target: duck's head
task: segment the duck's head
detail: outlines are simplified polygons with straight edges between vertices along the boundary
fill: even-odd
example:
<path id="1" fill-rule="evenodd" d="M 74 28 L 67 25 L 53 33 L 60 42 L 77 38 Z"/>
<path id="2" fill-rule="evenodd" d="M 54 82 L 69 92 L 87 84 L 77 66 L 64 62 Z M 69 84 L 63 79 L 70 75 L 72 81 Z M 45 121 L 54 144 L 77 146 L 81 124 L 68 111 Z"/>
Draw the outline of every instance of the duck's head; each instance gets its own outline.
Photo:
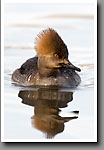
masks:
<path id="1" fill-rule="evenodd" d="M 80 68 L 74 66 L 68 59 L 68 51 L 67 47 L 64 42 L 55 30 L 48 28 L 50 29 L 47 29 L 43 31 L 37 36 L 36 41 L 35 49 L 36 49 L 38 57 L 38 63 L 39 67 L 43 68 L 54 69 L 60 68 L 62 67 L 66 67 L 77 71 L 81 71 Z"/>

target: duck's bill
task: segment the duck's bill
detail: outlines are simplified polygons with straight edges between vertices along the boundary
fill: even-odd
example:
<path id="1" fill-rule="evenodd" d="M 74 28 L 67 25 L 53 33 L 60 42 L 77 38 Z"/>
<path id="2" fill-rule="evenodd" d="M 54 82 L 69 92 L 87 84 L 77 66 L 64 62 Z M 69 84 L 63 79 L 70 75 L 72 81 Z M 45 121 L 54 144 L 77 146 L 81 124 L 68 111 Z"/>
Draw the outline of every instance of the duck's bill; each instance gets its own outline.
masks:
<path id="1" fill-rule="evenodd" d="M 64 66 L 73 70 L 79 71 L 80 73 L 81 69 L 73 65 L 70 61 L 65 59 L 64 64 Z"/>

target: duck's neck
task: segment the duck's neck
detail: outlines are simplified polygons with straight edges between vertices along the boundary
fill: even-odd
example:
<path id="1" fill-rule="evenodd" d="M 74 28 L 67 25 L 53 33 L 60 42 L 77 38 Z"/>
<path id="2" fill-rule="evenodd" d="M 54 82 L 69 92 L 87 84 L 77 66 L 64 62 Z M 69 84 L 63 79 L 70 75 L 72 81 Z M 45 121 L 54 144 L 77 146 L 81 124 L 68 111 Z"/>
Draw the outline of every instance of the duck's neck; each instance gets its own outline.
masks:
<path id="1" fill-rule="evenodd" d="M 50 69 L 44 68 L 38 68 L 39 72 L 39 75 L 42 77 L 49 77 L 53 75 L 54 73 L 53 74 L 54 71 Z"/>
<path id="2" fill-rule="evenodd" d="M 38 56 L 38 70 L 41 77 L 47 77 L 54 76 L 56 74 L 57 70 L 57 69 L 52 68 L 52 69 L 47 67 L 47 63 L 46 59 L 43 58 L 42 60 L 42 56 L 40 59 Z"/>

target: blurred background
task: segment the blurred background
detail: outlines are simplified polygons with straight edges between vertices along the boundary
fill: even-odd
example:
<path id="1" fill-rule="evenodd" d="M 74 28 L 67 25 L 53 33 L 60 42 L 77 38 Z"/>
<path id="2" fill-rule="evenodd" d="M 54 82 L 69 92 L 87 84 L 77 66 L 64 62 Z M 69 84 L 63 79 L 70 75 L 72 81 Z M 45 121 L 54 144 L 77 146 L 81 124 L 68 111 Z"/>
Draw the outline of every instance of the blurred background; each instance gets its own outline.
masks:
<path id="1" fill-rule="evenodd" d="M 74 63 L 75 63 L 82 66 L 80 67 L 84 67 L 84 64 L 88 66 L 93 66 L 94 58 L 94 8 L 93 4 L 79 4 L 81 3 L 75 4 L 67 4 L 53 3 L 49 4 L 45 3 L 35 4 L 22 4 L 19 3 L 15 4 L 5 4 L 4 14 L 5 16 L 5 48 L 9 53 L 8 52 L 12 58 L 13 52 L 16 57 L 18 52 L 21 52 L 20 53 L 16 59 L 18 63 L 16 64 L 20 65 L 21 63 L 21 59 L 23 60 L 23 57 L 25 57 L 24 59 L 26 59 L 35 55 L 34 44 L 36 36 L 44 29 L 49 28 L 49 27 L 55 29 L 59 34 L 62 38 L 68 47 L 69 53 L 69 59 Z M 12 64 L 13 69 L 15 64 Z M 12 54 L 10 54 L 11 51 Z M 26 49 L 26 54 L 25 52 Z"/>

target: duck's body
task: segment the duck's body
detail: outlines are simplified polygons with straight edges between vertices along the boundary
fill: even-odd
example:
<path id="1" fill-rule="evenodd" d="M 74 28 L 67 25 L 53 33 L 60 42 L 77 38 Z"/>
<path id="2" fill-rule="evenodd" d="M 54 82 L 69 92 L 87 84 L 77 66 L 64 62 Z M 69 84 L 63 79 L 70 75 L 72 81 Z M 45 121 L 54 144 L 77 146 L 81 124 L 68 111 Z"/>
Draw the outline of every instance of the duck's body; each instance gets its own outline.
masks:
<path id="1" fill-rule="evenodd" d="M 67 45 L 64 45 L 65 49 L 59 53 L 55 49 L 55 54 L 54 51 L 47 52 L 42 50 L 37 50 L 38 54 L 38 56 L 28 59 L 19 69 L 15 70 L 12 76 L 13 81 L 20 84 L 20 85 L 27 86 L 55 86 L 74 87 L 78 85 L 81 81 L 80 77 L 75 71 L 75 70 L 80 71 L 80 69 L 71 64 L 68 60 L 68 52 L 66 47 L 65 46 Z M 51 32 L 55 30 L 50 29 L 46 32 L 52 33 Z M 56 58 L 53 57 L 53 53 L 54 54 Z M 50 42 L 45 44 L 49 44 L 50 46 Z M 43 48 L 45 46 L 47 46 L 43 44 Z M 37 49 L 41 48 L 39 47 L 37 46 Z M 58 40 L 54 41 L 57 42 L 57 41 Z M 55 46 L 57 46 L 56 43 Z M 62 48 L 63 45 L 61 45 Z M 42 43 L 37 43 L 40 44 Z M 58 54 L 58 59 L 57 57 Z M 46 34 L 45 32 L 44 34 Z M 64 43 L 60 43 L 62 44 Z M 55 33 L 56 35 L 56 32 Z M 46 51 L 46 48 L 45 49 Z M 45 53 L 42 53 L 43 52 Z"/>
<path id="2" fill-rule="evenodd" d="M 12 79 L 16 82 L 24 86 L 32 86 L 37 85 L 41 86 L 43 85 L 48 86 L 53 85 L 51 86 L 73 87 L 77 86 L 80 82 L 81 80 L 79 75 L 74 71 L 72 69 L 66 68 L 63 67 L 55 70 L 54 71 L 51 75 L 45 75 L 47 76 L 40 75 L 37 64 L 38 62 L 38 57 L 34 57 L 32 58 L 31 58 L 24 63 L 19 69 L 15 70 L 15 71 L 12 76 Z"/>

